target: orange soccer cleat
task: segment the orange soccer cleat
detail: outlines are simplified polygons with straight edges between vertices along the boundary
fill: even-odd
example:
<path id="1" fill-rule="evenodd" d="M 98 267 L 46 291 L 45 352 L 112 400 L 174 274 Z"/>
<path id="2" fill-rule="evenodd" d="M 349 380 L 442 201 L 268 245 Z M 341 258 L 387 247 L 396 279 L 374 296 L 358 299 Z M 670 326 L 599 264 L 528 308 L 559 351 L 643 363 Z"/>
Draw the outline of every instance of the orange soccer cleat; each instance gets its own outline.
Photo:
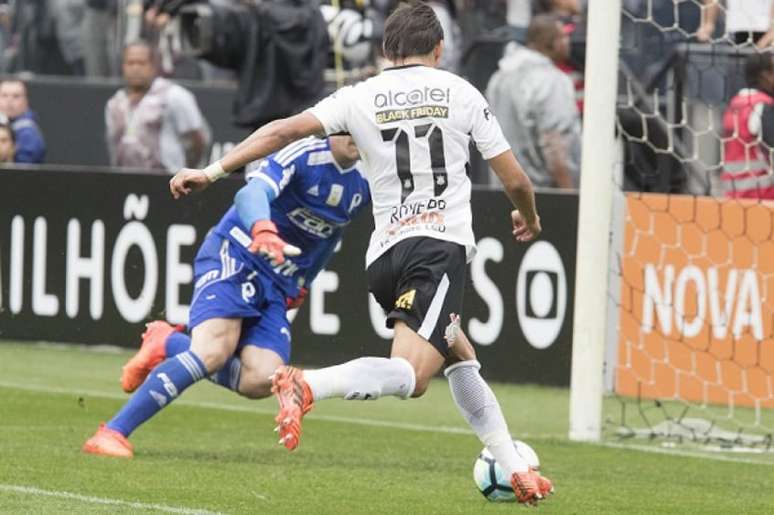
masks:
<path id="1" fill-rule="evenodd" d="M 141 385 L 152 369 L 166 358 L 165 346 L 167 338 L 175 331 L 182 332 L 183 326 L 174 326 L 164 321 L 154 321 L 146 324 L 146 329 L 142 336 L 141 349 L 123 366 L 121 380 L 122 389 L 127 393 L 132 393 Z"/>
<path id="2" fill-rule="evenodd" d="M 82 447 L 82 452 L 91 454 L 114 457 L 129 458 L 133 458 L 133 446 L 122 434 L 109 428 L 105 424 L 101 424 L 95 434 L 84 443 Z"/>
<path id="3" fill-rule="evenodd" d="M 550 480 L 543 478 L 531 468 L 527 472 L 514 472 L 511 477 L 511 485 L 519 503 L 531 505 L 536 505 L 538 501 L 543 499 L 542 491 L 545 489 L 549 490 L 553 489 Z"/>
<path id="4" fill-rule="evenodd" d="M 284 445 L 289 450 L 293 450 L 300 444 L 301 428 L 301 423 L 303 416 L 313 409 L 313 397 L 310 389 L 303 377 L 303 372 L 299 369 L 289 366 L 282 366 L 276 370 L 272 378 L 272 391 L 278 399 L 279 411 L 274 420 L 279 424 L 275 430 L 279 432 L 280 438 L 279 443 Z"/>

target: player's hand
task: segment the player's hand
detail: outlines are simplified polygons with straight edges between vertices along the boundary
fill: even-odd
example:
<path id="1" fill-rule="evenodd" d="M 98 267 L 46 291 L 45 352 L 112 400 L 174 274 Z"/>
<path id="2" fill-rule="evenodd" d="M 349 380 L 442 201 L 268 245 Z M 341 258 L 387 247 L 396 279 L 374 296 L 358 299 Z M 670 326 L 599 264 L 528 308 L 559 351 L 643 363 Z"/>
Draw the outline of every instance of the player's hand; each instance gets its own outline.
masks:
<path id="1" fill-rule="evenodd" d="M 454 313 L 450 313 L 450 324 L 445 328 L 444 338 L 448 344 L 450 353 L 463 361 L 476 360 L 475 350 L 465 334 L 462 330 L 460 316 Z"/>
<path id="2" fill-rule="evenodd" d="M 194 192 L 199 192 L 204 190 L 211 184 L 210 180 L 202 170 L 196 169 L 183 168 L 174 175 L 170 182 L 170 191 L 175 200 Z"/>
<path id="3" fill-rule="evenodd" d="M 534 240 L 542 231 L 539 217 L 535 216 L 534 220 L 527 221 L 518 210 L 512 210 L 511 215 L 513 228 L 512 233 L 516 240 L 520 242 L 528 242 Z"/>
<path id="4" fill-rule="evenodd" d="M 260 220 L 254 224 L 251 231 L 252 237 L 252 242 L 248 249 L 250 252 L 260 254 L 277 264 L 282 264 L 285 260 L 285 256 L 297 256 L 301 253 L 300 249 L 285 242 L 279 235 L 275 224 L 269 220 Z"/>
<path id="5" fill-rule="evenodd" d="M 296 297 L 286 297 L 286 310 L 296 309 L 300 308 L 303 304 L 308 293 L 308 289 L 302 287 Z"/>

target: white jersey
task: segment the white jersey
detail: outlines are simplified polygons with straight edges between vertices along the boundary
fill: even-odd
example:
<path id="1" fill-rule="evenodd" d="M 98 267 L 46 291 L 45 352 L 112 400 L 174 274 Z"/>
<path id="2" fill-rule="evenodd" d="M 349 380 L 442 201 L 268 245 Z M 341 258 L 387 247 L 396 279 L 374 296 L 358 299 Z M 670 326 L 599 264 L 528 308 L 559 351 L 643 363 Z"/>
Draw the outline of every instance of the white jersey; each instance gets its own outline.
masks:
<path id="1" fill-rule="evenodd" d="M 475 249 L 470 202 L 471 184 L 468 174 L 469 144 L 471 137 L 484 158 L 488 160 L 511 149 L 481 93 L 462 78 L 444 71 L 420 65 L 389 68 L 377 76 L 357 84 L 340 89 L 309 110 L 322 124 L 327 134 L 350 133 L 360 151 L 364 171 L 370 184 L 375 225 L 366 257 L 366 267 L 396 243 L 410 237 L 422 236 L 454 242 L 466 246 L 468 260 L 472 259 Z"/>

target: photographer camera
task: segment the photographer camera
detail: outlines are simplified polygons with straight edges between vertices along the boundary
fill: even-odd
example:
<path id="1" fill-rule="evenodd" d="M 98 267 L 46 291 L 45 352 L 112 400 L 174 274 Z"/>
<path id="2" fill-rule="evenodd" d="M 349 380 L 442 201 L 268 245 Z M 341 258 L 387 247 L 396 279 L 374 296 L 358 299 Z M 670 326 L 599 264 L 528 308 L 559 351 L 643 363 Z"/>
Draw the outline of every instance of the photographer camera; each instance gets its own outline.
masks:
<path id="1" fill-rule="evenodd" d="M 254 128 L 275 119 L 288 116 L 314 104 L 325 92 L 324 73 L 329 45 L 326 23 L 315 0 L 238 1 L 234 0 L 145 0 L 145 19 L 151 26 L 162 27 L 175 15 L 180 18 L 183 51 L 189 55 L 204 59 L 217 66 L 237 71 L 238 87 L 234 104 L 235 122 L 241 126 Z"/>

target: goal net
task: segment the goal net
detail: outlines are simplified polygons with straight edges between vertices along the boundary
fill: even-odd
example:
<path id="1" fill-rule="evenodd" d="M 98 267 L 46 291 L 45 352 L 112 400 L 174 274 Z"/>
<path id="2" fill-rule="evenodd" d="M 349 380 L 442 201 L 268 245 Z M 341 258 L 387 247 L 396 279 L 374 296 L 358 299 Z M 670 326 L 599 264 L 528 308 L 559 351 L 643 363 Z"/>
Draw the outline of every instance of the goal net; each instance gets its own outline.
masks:
<path id="1" fill-rule="evenodd" d="M 730 198 L 726 191 L 738 192 L 769 183 L 771 155 L 762 138 L 760 110 L 753 105 L 762 101 L 752 90 L 746 93 L 750 108 L 738 99 L 734 113 L 726 113 L 733 98 L 745 87 L 745 62 L 761 52 L 753 43 L 756 33 L 744 38 L 723 28 L 729 16 L 724 2 L 718 2 L 717 26 L 709 42 L 696 41 L 705 7 L 702 1 L 650 0 L 622 3 L 616 118 L 619 149 L 618 170 L 614 178 L 605 359 L 605 387 L 607 394 L 603 406 L 602 434 L 614 438 L 643 437 L 671 442 L 691 442 L 739 450 L 772 450 L 774 426 L 774 201 Z"/>

